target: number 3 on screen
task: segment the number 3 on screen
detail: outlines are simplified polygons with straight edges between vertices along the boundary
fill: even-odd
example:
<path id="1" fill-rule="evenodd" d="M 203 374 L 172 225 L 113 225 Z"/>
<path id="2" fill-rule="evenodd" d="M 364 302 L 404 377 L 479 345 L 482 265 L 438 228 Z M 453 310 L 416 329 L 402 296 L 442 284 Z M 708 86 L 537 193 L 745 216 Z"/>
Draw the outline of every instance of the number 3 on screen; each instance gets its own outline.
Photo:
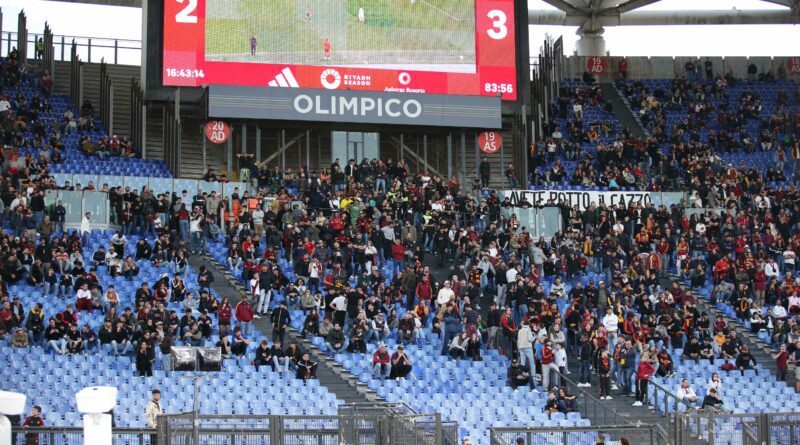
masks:
<path id="1" fill-rule="evenodd" d="M 490 10 L 487 14 L 488 18 L 492 19 L 492 28 L 487 31 L 489 37 L 496 40 L 500 40 L 505 38 L 508 34 L 508 30 L 506 26 L 507 17 L 504 11 L 494 9 L 496 10 Z"/>
<path id="2" fill-rule="evenodd" d="M 188 0 L 188 4 L 181 11 L 177 13 L 175 19 L 177 23 L 189 23 L 196 24 L 198 21 L 197 15 L 193 15 L 197 7 L 198 0 Z M 183 4 L 187 0 L 175 0 L 179 3 Z"/>

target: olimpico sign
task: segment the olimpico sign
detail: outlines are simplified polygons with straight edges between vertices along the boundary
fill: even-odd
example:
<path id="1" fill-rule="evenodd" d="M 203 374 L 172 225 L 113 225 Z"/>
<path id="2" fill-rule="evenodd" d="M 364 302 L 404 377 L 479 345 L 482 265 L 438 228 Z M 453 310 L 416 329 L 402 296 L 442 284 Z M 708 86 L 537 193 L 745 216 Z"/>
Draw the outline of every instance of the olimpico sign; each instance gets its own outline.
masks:
<path id="1" fill-rule="evenodd" d="M 293 104 L 295 111 L 304 114 L 358 116 L 366 116 L 373 114 L 379 117 L 383 115 L 394 118 L 404 117 L 408 119 L 415 119 L 421 116 L 423 111 L 422 105 L 418 100 L 412 99 L 402 100 L 395 98 L 388 99 L 365 97 L 346 97 L 335 95 L 325 98 L 318 94 L 313 96 L 302 94 L 295 97 Z"/>
<path id="2" fill-rule="evenodd" d="M 211 85 L 209 89 L 209 117 L 216 119 L 260 119 L 400 125 L 463 127 L 489 129 L 501 128 L 501 97 L 445 95 L 292 88 L 270 88 Z"/>

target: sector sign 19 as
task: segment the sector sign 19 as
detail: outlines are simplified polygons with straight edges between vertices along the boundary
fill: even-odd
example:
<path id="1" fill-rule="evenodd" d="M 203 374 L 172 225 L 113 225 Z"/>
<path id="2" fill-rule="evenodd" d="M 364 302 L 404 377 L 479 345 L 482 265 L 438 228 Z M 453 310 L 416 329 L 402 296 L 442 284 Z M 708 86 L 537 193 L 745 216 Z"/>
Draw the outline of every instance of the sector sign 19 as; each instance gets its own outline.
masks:
<path id="1" fill-rule="evenodd" d="M 502 136 L 499 132 L 495 131 L 485 131 L 478 134 L 478 144 L 481 151 L 488 154 L 493 154 L 498 152 L 502 147 L 503 140 Z"/>
<path id="2" fill-rule="evenodd" d="M 514 0 L 386 0 L 354 1 L 280 0 L 266 1 L 244 0 L 164 0 L 163 84 L 170 86 L 230 85 L 276 88 L 306 88 L 338 90 L 483 96 L 501 96 L 503 100 L 513 100 L 517 96 L 514 15 Z"/>

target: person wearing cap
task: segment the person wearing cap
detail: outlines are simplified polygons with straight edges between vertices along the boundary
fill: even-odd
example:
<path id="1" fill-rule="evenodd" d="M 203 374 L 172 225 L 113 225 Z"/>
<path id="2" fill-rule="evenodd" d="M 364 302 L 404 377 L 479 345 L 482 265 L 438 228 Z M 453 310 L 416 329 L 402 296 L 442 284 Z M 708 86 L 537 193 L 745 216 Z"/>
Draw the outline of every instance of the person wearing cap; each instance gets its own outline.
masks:
<path id="1" fill-rule="evenodd" d="M 452 289 L 450 280 L 445 280 L 442 287 L 437 294 L 437 298 L 436 302 L 438 307 L 442 307 L 446 305 L 455 299 L 455 294 Z"/>
<path id="2" fill-rule="evenodd" d="M 370 323 L 370 328 L 367 332 L 365 341 L 368 342 L 372 341 L 374 338 L 379 343 L 384 341 L 386 337 L 388 337 L 391 332 L 382 314 L 384 313 L 378 312 Z"/>
<path id="3" fill-rule="evenodd" d="M 414 380 L 413 367 L 410 358 L 406 355 L 403 344 L 397 346 L 397 351 L 391 355 L 391 371 L 389 377 L 391 379 L 404 380 L 409 376 Z"/>

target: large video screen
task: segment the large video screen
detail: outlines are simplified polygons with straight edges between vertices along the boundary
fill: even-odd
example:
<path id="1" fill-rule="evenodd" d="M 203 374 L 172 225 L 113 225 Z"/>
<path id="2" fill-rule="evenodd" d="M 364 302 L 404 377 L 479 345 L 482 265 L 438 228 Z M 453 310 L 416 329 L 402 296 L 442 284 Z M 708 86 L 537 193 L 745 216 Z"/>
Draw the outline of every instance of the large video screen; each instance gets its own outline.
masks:
<path id="1" fill-rule="evenodd" d="M 441 94 L 501 96 L 505 100 L 516 99 L 516 83 L 513 0 L 166 0 L 164 10 L 163 84 L 169 86 L 236 85 L 287 88 L 313 88 Z"/>

